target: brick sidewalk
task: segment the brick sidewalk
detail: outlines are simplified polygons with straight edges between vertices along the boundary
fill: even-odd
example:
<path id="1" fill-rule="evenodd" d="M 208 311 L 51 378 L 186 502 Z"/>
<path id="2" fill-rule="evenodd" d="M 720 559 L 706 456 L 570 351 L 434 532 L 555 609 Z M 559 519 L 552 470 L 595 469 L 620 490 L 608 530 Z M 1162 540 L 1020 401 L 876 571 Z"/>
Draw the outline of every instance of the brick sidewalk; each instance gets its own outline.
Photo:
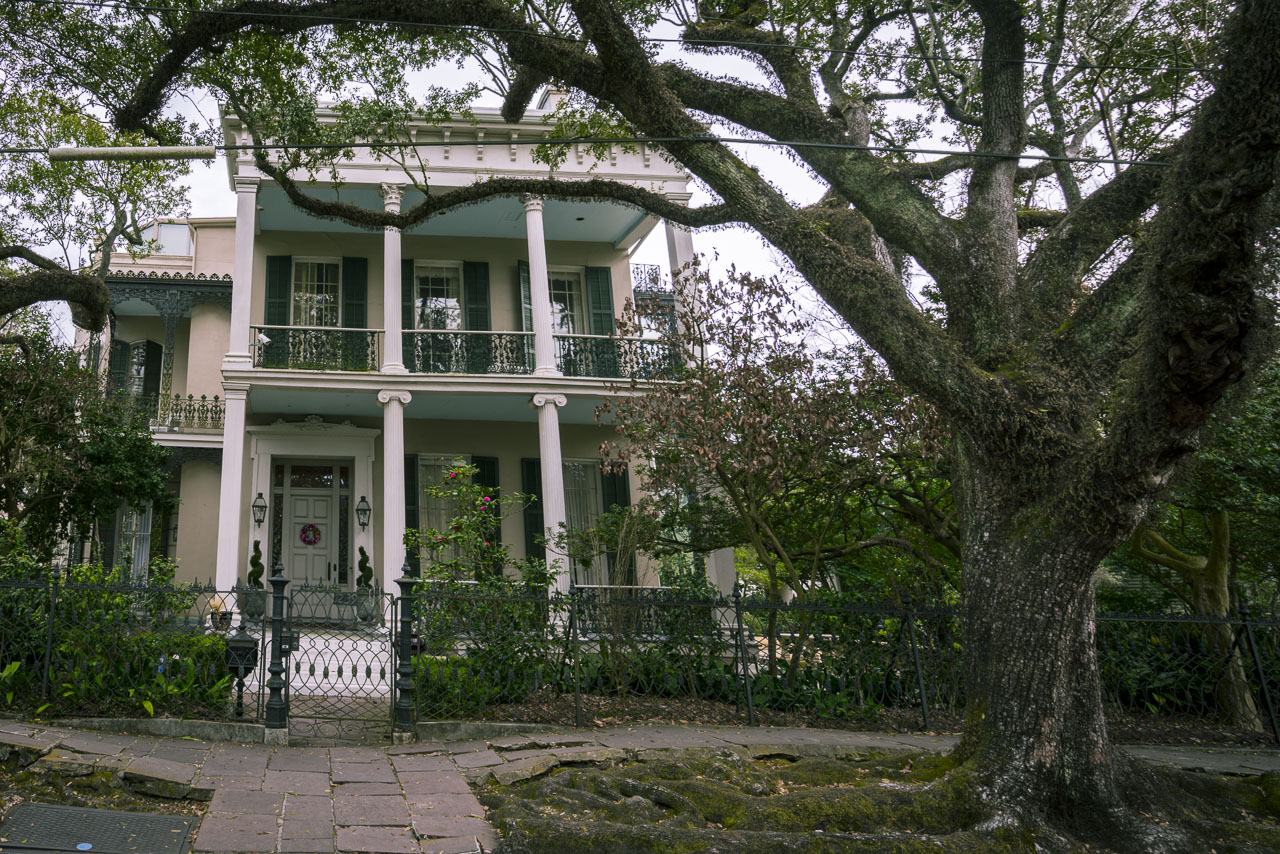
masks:
<path id="1" fill-rule="evenodd" d="M 362 852 L 372 854 L 450 854 L 492 849 L 498 840 L 470 786 L 493 782 L 508 784 L 544 774 L 561 765 L 655 757 L 673 750 L 715 750 L 750 756 L 854 756 L 873 751 L 946 750 L 954 744 L 954 738 L 802 729 L 674 726 L 643 726 L 520 735 L 452 743 L 423 743 L 392 747 L 286 747 L 97 733 L 0 721 L 0 761 L 16 756 L 17 762 L 75 777 L 106 768 L 115 772 L 119 784 L 145 794 L 210 802 L 192 849 L 199 854 L 230 852 Z M 1222 774 L 1280 773 L 1280 751 L 1224 748 L 1132 746 L 1131 752 L 1150 762 Z"/>

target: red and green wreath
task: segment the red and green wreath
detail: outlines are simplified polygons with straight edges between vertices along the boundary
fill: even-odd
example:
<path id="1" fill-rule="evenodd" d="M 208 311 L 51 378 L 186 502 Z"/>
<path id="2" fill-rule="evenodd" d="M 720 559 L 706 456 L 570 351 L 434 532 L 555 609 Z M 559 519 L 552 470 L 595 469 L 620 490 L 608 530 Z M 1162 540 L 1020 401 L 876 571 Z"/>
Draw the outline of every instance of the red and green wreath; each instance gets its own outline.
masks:
<path id="1" fill-rule="evenodd" d="M 300 534 L 300 539 L 302 543 L 308 546 L 314 546 L 320 541 L 321 535 L 320 529 L 313 523 L 307 523 L 302 526 Z"/>

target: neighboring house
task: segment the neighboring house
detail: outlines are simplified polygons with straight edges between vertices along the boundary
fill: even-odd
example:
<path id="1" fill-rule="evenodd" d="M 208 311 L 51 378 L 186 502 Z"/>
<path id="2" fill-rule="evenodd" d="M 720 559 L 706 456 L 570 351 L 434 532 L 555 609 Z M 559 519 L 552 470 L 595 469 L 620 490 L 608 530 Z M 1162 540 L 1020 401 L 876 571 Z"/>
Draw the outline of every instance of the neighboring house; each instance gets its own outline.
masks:
<path id="1" fill-rule="evenodd" d="M 179 561 L 179 580 L 212 580 L 223 590 L 244 579 L 255 539 L 272 566 L 278 559 L 294 581 L 352 588 L 358 547 L 367 549 L 383 587 L 401 574 L 405 525 L 442 527 L 447 509 L 428 502 L 421 491 L 455 457 L 467 457 L 486 484 L 539 496 L 536 504 L 503 525 L 502 536 L 516 558 L 543 554 L 533 538 L 561 523 L 585 527 L 609 505 L 629 503 L 638 486 L 631 475 L 602 472 L 599 446 L 615 434 L 595 421 L 595 410 L 619 380 L 654 380 L 670 363 L 670 355 L 653 340 L 614 338 L 615 319 L 634 290 L 666 278 L 630 264 L 629 254 L 660 222 L 632 208 L 600 202 L 497 198 L 436 217 L 407 233 L 369 231 L 311 217 L 293 207 L 276 184 L 260 176 L 247 155 L 230 155 L 226 163 L 237 198 L 236 217 L 157 223 L 158 253 L 138 261 L 115 255 L 109 279 L 114 315 L 109 340 L 98 338 L 98 358 L 116 385 L 154 409 L 155 441 L 172 448 L 178 511 L 163 522 L 124 510 L 101 526 L 103 558 L 141 565 L 159 552 Z M 467 185 L 483 175 L 541 176 L 548 173 L 516 139 L 545 133 L 539 110 L 517 125 L 506 122 L 494 111 L 477 110 L 476 121 L 415 130 L 416 139 L 446 139 L 450 145 L 431 151 L 430 186 Z M 595 162 L 575 149 L 557 173 L 564 178 L 591 173 L 639 184 L 683 202 L 689 198 L 688 175 L 650 149 Z M 342 166 L 342 197 L 367 206 L 410 207 L 416 193 L 394 165 L 360 154 Z M 690 234 L 667 224 L 672 269 L 693 259 Z M 571 568 L 579 583 L 605 583 L 604 562 Z M 234 117 L 223 120 L 228 143 L 251 141 Z M 646 567 L 632 583 L 657 584 Z"/>

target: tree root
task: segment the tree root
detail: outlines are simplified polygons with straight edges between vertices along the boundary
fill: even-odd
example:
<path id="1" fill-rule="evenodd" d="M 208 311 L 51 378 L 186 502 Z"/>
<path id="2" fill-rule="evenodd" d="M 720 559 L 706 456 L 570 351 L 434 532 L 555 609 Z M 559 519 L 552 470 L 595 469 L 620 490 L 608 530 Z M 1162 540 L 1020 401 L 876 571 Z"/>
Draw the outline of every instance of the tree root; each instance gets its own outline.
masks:
<path id="1" fill-rule="evenodd" d="M 511 854 L 571 854 L 721 852 L 903 852 L 980 852 L 1085 851 L 1176 851 L 1280 851 L 1280 777 L 1233 780 L 1152 770 L 1138 786 L 1142 803 L 1178 804 L 1177 812 L 1144 813 L 1123 803 L 1102 820 L 1082 823 L 1091 831 L 1080 835 L 1069 822 L 1047 818 L 1032 821 L 1015 807 L 1006 810 L 990 801 L 990 789 L 973 769 L 936 756 L 877 756 L 858 761 L 819 759 L 751 761 L 729 754 L 720 757 L 690 756 L 683 761 L 636 762 L 621 768 L 572 768 L 513 788 L 493 788 L 480 797 L 506 838 L 499 850 Z M 1097 827 L 1109 827 L 1110 838 L 1098 838 Z"/>

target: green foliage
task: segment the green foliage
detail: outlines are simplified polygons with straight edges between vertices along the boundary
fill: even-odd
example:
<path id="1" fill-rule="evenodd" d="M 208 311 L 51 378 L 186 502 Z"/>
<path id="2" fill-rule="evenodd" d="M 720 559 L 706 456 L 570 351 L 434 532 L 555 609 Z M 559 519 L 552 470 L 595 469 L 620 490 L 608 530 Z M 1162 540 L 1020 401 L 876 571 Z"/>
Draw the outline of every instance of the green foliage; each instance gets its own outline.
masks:
<path id="1" fill-rule="evenodd" d="M 55 544 L 69 535 L 72 530 L 88 531 L 94 519 L 115 512 L 122 502 L 134 508 L 149 500 L 160 513 L 173 504 L 166 490 L 168 451 L 151 440 L 148 413 L 140 413 L 118 398 L 105 393 L 94 371 L 80 365 L 80 354 L 57 342 L 48 316 L 30 311 L 14 329 L 26 338 L 26 345 L 0 345 L 0 471 L 7 473 L 0 487 L 0 515 L 24 528 L 26 544 L 47 561 Z"/>
<path id="2" fill-rule="evenodd" d="M 262 579 L 265 569 L 262 559 L 261 540 L 254 539 L 252 553 L 249 562 L 250 569 L 247 575 L 247 580 L 248 586 L 257 589 L 263 589 L 264 585 Z"/>
<path id="3" fill-rule="evenodd" d="M 419 554 L 423 563 L 423 577 L 430 580 L 445 581 L 472 579 L 485 581 L 501 579 L 507 569 L 523 569 L 527 575 L 529 567 L 513 560 L 507 547 L 500 538 L 501 520 L 521 510 L 530 497 L 520 493 L 502 494 L 499 489 L 487 487 L 475 482 L 477 468 L 459 459 L 445 469 L 439 483 L 424 485 L 423 492 L 429 499 L 452 509 L 448 530 L 407 528 L 403 540 L 409 554 Z"/>

